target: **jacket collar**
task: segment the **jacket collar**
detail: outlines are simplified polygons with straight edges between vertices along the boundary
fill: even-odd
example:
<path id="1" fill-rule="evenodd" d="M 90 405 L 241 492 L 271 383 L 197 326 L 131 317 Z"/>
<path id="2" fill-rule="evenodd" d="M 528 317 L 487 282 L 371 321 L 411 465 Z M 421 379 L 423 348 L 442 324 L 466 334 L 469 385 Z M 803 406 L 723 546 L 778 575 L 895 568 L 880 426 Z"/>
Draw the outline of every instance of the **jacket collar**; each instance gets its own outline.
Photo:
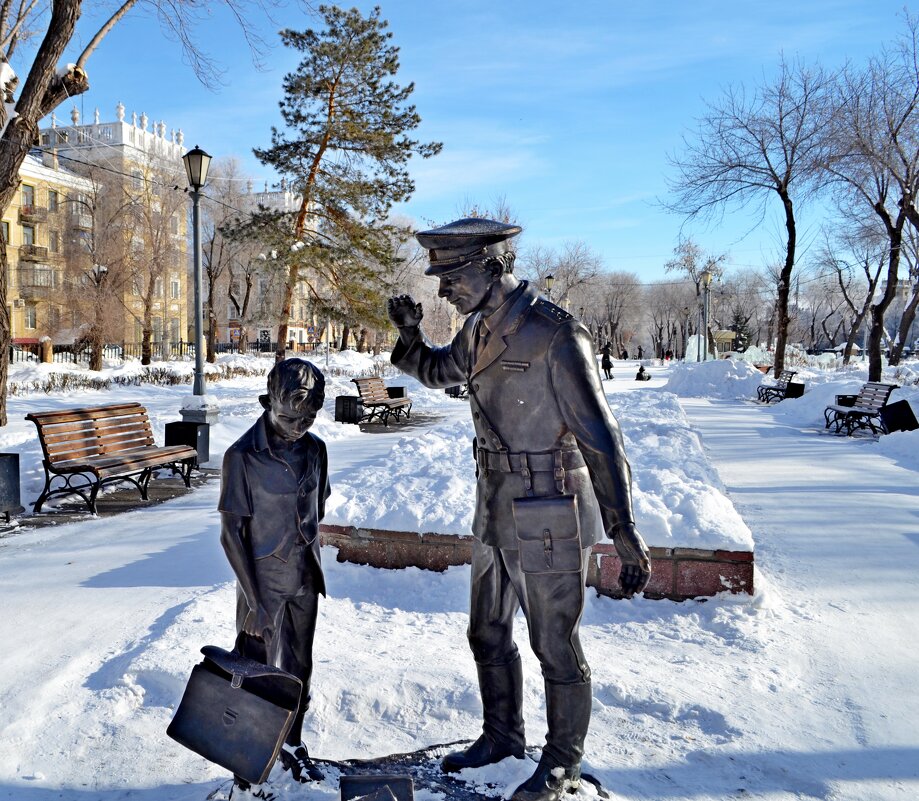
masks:
<path id="1" fill-rule="evenodd" d="M 507 347 L 506 338 L 516 333 L 528 310 L 538 298 L 538 290 L 525 281 L 520 283 L 522 288 L 492 315 L 488 318 L 487 325 L 490 332 L 486 346 L 474 364 L 471 375 L 474 376 L 492 364 L 504 351 Z"/>
<path id="2" fill-rule="evenodd" d="M 261 452 L 266 451 L 272 456 L 277 458 L 275 453 L 271 450 L 268 430 L 267 411 L 264 411 L 253 427 L 253 447 L 256 452 Z M 314 445 L 314 439 L 311 432 L 306 432 L 297 442 L 298 446 L 309 451 Z"/>

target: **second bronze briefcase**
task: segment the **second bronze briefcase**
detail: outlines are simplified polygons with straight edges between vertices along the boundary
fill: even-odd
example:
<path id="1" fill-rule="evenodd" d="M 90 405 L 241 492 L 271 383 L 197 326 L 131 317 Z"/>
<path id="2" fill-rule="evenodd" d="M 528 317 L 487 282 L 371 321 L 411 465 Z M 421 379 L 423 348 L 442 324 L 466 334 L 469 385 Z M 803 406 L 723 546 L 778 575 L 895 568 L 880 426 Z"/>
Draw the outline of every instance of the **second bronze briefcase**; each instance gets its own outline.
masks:
<path id="1" fill-rule="evenodd" d="M 214 646 L 206 646 L 201 649 L 205 659 L 194 667 L 180 704 L 166 734 L 191 750 L 253 784 L 261 784 L 268 776 L 293 722 L 302 689 L 301 680 L 280 669 L 264 665 L 237 653 Z"/>

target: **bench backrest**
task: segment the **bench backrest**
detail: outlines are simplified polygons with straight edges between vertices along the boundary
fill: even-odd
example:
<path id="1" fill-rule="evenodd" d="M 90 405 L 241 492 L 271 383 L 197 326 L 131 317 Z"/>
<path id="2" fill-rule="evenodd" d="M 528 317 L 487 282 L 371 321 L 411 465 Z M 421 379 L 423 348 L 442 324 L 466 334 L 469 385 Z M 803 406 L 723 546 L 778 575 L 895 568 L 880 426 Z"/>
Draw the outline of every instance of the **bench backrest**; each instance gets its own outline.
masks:
<path id="1" fill-rule="evenodd" d="M 860 390 L 855 400 L 854 407 L 878 411 L 884 407 L 890 395 L 899 385 L 876 382 L 867 382 Z"/>
<path id="2" fill-rule="evenodd" d="M 386 401 L 390 399 L 385 385 L 382 379 L 378 377 L 367 377 L 363 378 L 355 378 L 350 380 L 357 385 L 359 395 L 364 402 L 373 402 Z"/>
<path id="3" fill-rule="evenodd" d="M 795 376 L 797 371 L 791 370 L 787 370 L 783 369 L 780 373 L 776 383 L 777 387 L 784 388 L 792 379 Z"/>
<path id="4" fill-rule="evenodd" d="M 110 455 L 141 447 L 154 445 L 153 435 L 145 407 L 137 403 L 128 403 L 105 406 L 30 413 L 25 417 L 36 425 L 46 460 L 51 463 L 67 460 L 78 460 L 89 456 Z"/>

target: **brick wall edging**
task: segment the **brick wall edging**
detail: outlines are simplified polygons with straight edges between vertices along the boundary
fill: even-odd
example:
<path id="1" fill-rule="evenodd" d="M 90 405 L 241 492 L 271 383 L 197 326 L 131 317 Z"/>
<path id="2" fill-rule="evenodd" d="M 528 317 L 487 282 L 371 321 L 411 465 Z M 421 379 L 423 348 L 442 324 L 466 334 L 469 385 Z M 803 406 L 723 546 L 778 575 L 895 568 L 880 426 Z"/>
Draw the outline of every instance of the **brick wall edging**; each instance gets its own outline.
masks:
<path id="1" fill-rule="evenodd" d="M 441 572 L 449 567 L 470 563 L 472 537 L 468 535 L 408 532 L 328 524 L 320 524 L 321 543 L 338 548 L 338 561 L 369 565 L 380 568 L 401 569 L 411 566 Z M 646 598 L 680 600 L 713 596 L 720 592 L 753 594 L 754 553 L 746 551 L 713 550 L 651 547 L 652 578 L 644 593 Z M 612 543 L 604 542 L 593 546 L 587 581 L 601 595 L 616 598 L 621 596 L 618 590 L 618 576 L 621 564 Z"/>

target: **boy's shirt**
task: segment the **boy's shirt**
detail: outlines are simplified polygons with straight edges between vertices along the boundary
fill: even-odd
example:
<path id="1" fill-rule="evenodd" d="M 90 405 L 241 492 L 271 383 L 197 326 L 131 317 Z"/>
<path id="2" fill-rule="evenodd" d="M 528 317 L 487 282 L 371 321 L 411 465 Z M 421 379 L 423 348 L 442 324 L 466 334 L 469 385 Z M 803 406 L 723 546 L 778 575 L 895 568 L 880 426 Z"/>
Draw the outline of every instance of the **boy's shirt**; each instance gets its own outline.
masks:
<path id="1" fill-rule="evenodd" d="M 320 563 L 318 525 L 324 514 L 326 500 L 330 493 L 326 447 L 323 441 L 309 432 L 292 446 L 300 450 L 292 462 L 303 464 L 299 476 L 283 456 L 283 450 L 272 451 L 267 428 L 267 413 L 263 413 L 259 420 L 226 451 L 223 463 L 221 498 L 218 505 L 219 512 L 232 514 L 244 519 L 253 559 L 258 560 L 273 556 L 286 562 L 299 537 L 311 547 L 317 567 Z"/>

